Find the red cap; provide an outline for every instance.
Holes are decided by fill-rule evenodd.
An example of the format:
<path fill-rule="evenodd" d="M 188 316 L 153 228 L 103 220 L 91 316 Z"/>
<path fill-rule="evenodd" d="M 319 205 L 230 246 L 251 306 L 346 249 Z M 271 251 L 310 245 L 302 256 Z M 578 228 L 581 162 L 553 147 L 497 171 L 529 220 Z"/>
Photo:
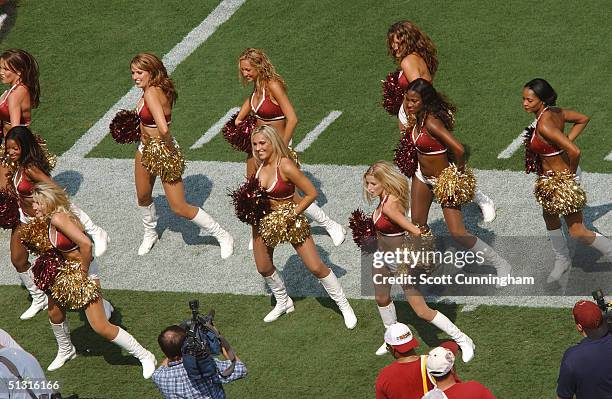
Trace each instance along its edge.
<path fill-rule="evenodd" d="M 598 328 L 601 324 L 603 317 L 602 313 L 598 306 L 594 303 L 590 301 L 581 300 L 576 303 L 573 309 L 573 314 L 576 324 L 580 324 L 584 328 L 592 330 Z"/>
<path fill-rule="evenodd" d="M 445 341 L 438 346 L 441 347 L 445 348 L 449 350 L 456 356 L 459 349 L 458 344 L 454 341 Z"/>

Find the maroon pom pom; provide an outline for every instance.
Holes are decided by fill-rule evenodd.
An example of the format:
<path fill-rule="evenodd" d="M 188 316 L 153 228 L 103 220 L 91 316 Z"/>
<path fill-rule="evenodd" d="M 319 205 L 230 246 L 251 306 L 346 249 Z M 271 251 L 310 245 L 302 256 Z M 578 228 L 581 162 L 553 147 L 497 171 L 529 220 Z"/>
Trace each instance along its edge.
<path fill-rule="evenodd" d="M 357 246 L 359 246 L 362 250 L 368 247 L 367 243 L 372 243 L 376 236 L 376 230 L 372 218 L 364 213 L 361 209 L 353 211 L 349 220 L 349 226 L 352 230 L 353 239 Z"/>
<path fill-rule="evenodd" d="M 409 177 L 413 177 L 418 165 L 417 151 L 413 141 L 410 131 L 406 131 L 398 143 L 394 151 L 394 162 L 403 174 Z"/>
<path fill-rule="evenodd" d="M 127 144 L 137 142 L 140 138 L 140 118 L 135 110 L 120 110 L 115 116 L 109 126 L 110 132 L 115 141 L 120 144 Z"/>
<path fill-rule="evenodd" d="M 55 249 L 50 249 L 39 256 L 34 263 L 32 270 L 34 277 L 34 281 L 38 288 L 49 294 L 51 287 L 55 282 L 55 278 L 58 272 L 58 267 L 65 261 L 59 251 Z"/>
<path fill-rule="evenodd" d="M 18 203 L 17 198 L 14 194 L 7 190 L 0 190 L 0 227 L 6 229 L 12 229 L 16 227 L 19 221 L 19 207 Z"/>
<path fill-rule="evenodd" d="M 235 190 L 227 193 L 232 199 L 232 203 L 235 209 L 236 216 L 243 222 L 252 225 L 256 225 L 264 216 L 270 212 L 270 204 L 265 190 L 261 187 L 258 179 L 253 176 Z"/>
<path fill-rule="evenodd" d="M 403 101 L 404 95 L 404 90 L 400 87 L 398 79 L 400 71 L 399 70 L 389 73 L 384 81 L 382 81 L 383 98 L 382 105 L 385 110 L 390 114 L 397 117 L 398 113 Z"/>
<path fill-rule="evenodd" d="M 525 128 L 523 132 L 525 149 L 525 171 L 527 174 L 531 173 L 535 173 L 541 176 L 543 172 L 543 168 L 541 160 L 540 155 L 536 153 L 529 149 L 529 144 L 534 133 L 535 133 L 535 128 L 532 126 L 528 126 L 530 127 Z"/>
<path fill-rule="evenodd" d="M 256 125 L 256 119 L 254 116 L 250 115 L 238 125 L 236 127 L 235 120 L 239 113 L 235 113 L 222 129 L 223 135 L 227 142 L 236 150 L 245 152 L 248 154 L 252 154 L 251 145 L 251 134 Z"/>

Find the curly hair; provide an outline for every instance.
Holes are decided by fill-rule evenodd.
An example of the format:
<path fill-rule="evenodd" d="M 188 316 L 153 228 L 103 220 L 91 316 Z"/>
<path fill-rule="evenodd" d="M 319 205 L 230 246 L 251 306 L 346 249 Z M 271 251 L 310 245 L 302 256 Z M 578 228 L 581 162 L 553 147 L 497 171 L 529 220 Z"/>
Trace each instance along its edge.
<path fill-rule="evenodd" d="M 174 86 L 173 80 L 169 78 L 167 71 L 161 60 L 154 54 L 145 52 L 138 54 L 131 60 L 130 65 L 142 70 L 150 73 L 150 86 L 160 87 L 172 105 L 175 103 L 178 98 L 178 94 Z"/>
<path fill-rule="evenodd" d="M 421 77 L 411 82 L 406 89 L 405 99 L 409 92 L 415 92 L 420 95 L 423 103 L 423 109 L 417 117 L 419 122 L 423 122 L 425 115 L 430 114 L 441 120 L 445 126 L 450 131 L 454 130 L 455 123 L 455 115 L 457 111 L 456 106 L 447 97 L 442 94 L 437 92 L 431 83 Z"/>
<path fill-rule="evenodd" d="M 30 96 L 31 106 L 32 108 L 36 108 L 39 104 L 40 91 L 39 78 L 39 73 L 38 64 L 35 58 L 29 53 L 20 49 L 13 48 L 5 51 L 0 55 L 0 59 L 4 60 L 6 64 L 11 71 L 20 75 L 20 80 L 27 88 Z"/>
<path fill-rule="evenodd" d="M 404 213 L 407 211 L 409 202 L 410 190 L 408 182 L 405 176 L 398 171 L 396 169 L 391 163 L 383 160 L 376 162 L 369 167 L 363 176 L 364 193 L 367 200 L 371 204 L 374 198 L 367 190 L 367 186 L 366 177 L 370 175 L 380 182 L 385 193 L 393 196 L 397 198 Z"/>
<path fill-rule="evenodd" d="M 247 48 L 240 54 L 238 65 L 239 79 L 241 80 L 242 84 L 246 86 L 248 82 L 240 72 L 240 61 L 244 60 L 248 61 L 257 72 L 257 77 L 255 82 L 255 86 L 258 91 L 264 89 L 266 84 L 271 81 L 278 81 L 286 91 L 286 85 L 283 79 L 276 71 L 269 58 L 262 50 L 254 48 Z"/>
<path fill-rule="evenodd" d="M 47 160 L 41 147 L 36 138 L 29 128 L 23 125 L 18 125 L 9 130 L 5 138 L 5 143 L 11 140 L 15 141 L 19 146 L 21 150 L 19 164 L 25 168 L 32 166 L 35 166 L 49 176 L 51 168 Z"/>
<path fill-rule="evenodd" d="M 37 183 L 32 191 L 32 195 L 34 202 L 40 205 L 44 214 L 49 215 L 56 213 L 64 213 L 68 215 L 70 219 L 80 227 L 83 228 L 82 224 L 76 215 L 72 210 L 70 200 L 68 194 L 61 188 L 53 184 L 40 182 L 42 183 Z"/>
<path fill-rule="evenodd" d="M 387 35 L 387 43 L 388 53 L 399 62 L 411 53 L 416 53 L 425 61 L 432 78 L 433 78 L 438 68 L 437 48 L 427 34 L 410 21 L 400 21 L 392 25 L 389 29 Z M 397 59 L 392 47 L 394 38 L 399 39 L 399 46 L 400 54 Z"/>

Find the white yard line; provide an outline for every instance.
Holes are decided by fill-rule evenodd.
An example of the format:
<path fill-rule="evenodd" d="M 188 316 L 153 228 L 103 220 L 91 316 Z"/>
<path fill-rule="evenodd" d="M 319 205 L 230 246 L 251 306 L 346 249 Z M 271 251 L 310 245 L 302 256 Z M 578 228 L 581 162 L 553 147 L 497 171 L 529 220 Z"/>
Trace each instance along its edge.
<path fill-rule="evenodd" d="M 607 161 L 612 161 L 612 152 L 610 152 L 604 159 Z"/>
<path fill-rule="evenodd" d="M 204 135 L 197 140 L 189 149 L 196 149 L 200 148 L 205 144 L 209 142 L 219 133 L 226 122 L 230 119 L 232 115 L 240 110 L 239 106 L 232 108 L 222 117 L 209 129 L 206 131 Z"/>
<path fill-rule="evenodd" d="M 522 146 L 524 138 L 522 132 L 518 137 L 511 142 L 497 157 L 499 159 L 506 159 L 511 158 L 514 153 Z"/>
<path fill-rule="evenodd" d="M 295 151 L 302 152 L 306 150 L 317 138 L 326 128 L 338 118 L 342 115 L 342 111 L 332 111 L 329 115 L 324 118 L 312 131 L 308 133 L 302 141 L 295 147 Z"/>
<path fill-rule="evenodd" d="M 201 23 L 190 32 L 173 48 L 163 57 L 163 61 L 169 73 L 173 72 L 177 66 L 196 50 L 201 45 L 215 32 L 220 25 L 227 21 L 246 0 L 223 0 Z M 99 120 L 67 151 L 61 156 L 66 159 L 80 159 L 85 157 L 95 146 L 99 144 L 108 132 L 108 127 L 115 114 L 121 109 L 128 109 L 133 108 L 141 93 L 139 89 L 133 88 L 105 113 L 103 117 Z"/>

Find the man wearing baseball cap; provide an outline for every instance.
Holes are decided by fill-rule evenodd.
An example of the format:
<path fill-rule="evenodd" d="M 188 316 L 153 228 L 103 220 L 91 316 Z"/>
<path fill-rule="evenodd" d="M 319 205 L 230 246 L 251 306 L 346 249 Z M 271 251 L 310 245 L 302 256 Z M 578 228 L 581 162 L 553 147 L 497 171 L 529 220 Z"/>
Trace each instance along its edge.
<path fill-rule="evenodd" d="M 415 349 L 419 344 L 417 340 L 412 334 L 408 326 L 402 323 L 395 323 L 388 327 L 384 336 L 385 342 L 389 351 L 393 355 L 396 360 L 380 372 L 376 382 L 376 399 L 419 399 L 434 386 L 431 377 L 429 377 L 426 370 L 425 361 L 426 356 L 420 356 L 416 354 Z"/>
<path fill-rule="evenodd" d="M 435 348 L 430 351 L 426 361 L 427 370 L 431 376 L 435 377 L 436 385 L 436 389 L 425 395 L 422 399 L 495 399 L 495 396 L 483 385 L 475 381 L 461 382 L 457 376 L 454 366 L 455 354 L 452 349 L 440 346 Z"/>
<path fill-rule="evenodd" d="M 596 399 L 612 397 L 612 336 L 608 330 L 608 326 L 599 307 L 594 302 L 581 300 L 574 305 L 573 314 L 577 330 L 584 338 L 576 345 L 566 350 L 561 363 L 557 385 L 557 399 Z"/>

